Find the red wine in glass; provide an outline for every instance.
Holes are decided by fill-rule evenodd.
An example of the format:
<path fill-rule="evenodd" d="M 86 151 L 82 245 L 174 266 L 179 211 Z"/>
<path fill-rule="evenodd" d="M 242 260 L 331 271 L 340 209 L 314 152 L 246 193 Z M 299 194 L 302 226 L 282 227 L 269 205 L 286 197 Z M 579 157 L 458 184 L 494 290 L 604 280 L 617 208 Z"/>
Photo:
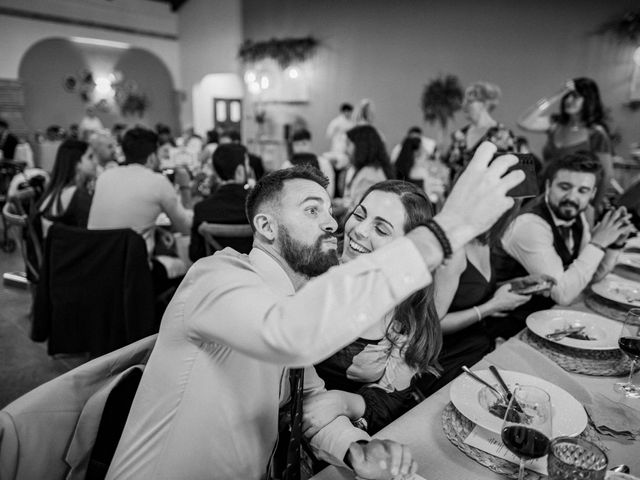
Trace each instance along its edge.
<path fill-rule="evenodd" d="M 552 424 L 551 401 L 548 393 L 538 387 L 522 385 L 517 385 L 514 390 L 505 414 L 501 434 L 502 440 L 507 449 L 520 458 L 518 480 L 522 480 L 524 476 L 524 461 L 544 456 L 547 452 L 552 434 Z"/>
<path fill-rule="evenodd" d="M 630 372 L 626 382 L 619 382 L 615 384 L 614 389 L 623 393 L 626 397 L 633 398 L 640 398 L 640 385 L 633 384 L 633 377 L 636 363 L 640 358 L 640 309 L 630 309 L 626 315 L 625 320 L 619 335 L 618 343 L 621 350 L 631 359 Z"/>
<path fill-rule="evenodd" d="M 547 452 L 550 441 L 546 435 L 535 429 L 517 425 L 510 425 L 503 428 L 501 437 L 503 442 L 508 449 L 519 457 L 528 460 L 543 457 Z"/>

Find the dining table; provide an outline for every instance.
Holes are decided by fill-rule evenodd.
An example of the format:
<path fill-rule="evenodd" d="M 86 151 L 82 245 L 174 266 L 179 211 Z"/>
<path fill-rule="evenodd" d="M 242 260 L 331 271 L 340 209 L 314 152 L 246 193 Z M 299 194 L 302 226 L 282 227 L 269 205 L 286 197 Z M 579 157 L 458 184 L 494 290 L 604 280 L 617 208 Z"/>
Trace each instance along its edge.
<path fill-rule="evenodd" d="M 374 435 L 374 438 L 389 439 L 408 445 L 419 467 L 418 474 L 428 480 L 500 479 L 505 477 L 504 472 L 494 471 L 478 461 L 478 457 L 486 461 L 486 455 L 468 456 L 448 438 L 443 425 L 450 420 L 451 405 L 450 391 L 455 379 Z M 597 406 L 600 401 L 606 403 L 617 402 L 629 408 L 640 420 L 640 399 L 627 398 L 621 393 L 614 392 L 614 383 L 626 379 L 625 375 L 609 376 L 576 373 L 562 368 L 545 354 L 544 350 L 527 340 L 529 332 L 525 329 L 518 335 L 502 343 L 475 365 L 469 367 L 474 371 L 487 370 L 492 364 L 502 371 L 518 372 L 541 378 L 567 391 L 582 404 L 591 401 Z M 587 427 L 591 433 L 590 439 L 605 451 L 611 466 L 625 464 L 629 466 L 632 474 L 640 475 L 640 436 L 633 438 L 606 435 L 595 431 L 591 419 Z M 313 476 L 313 480 L 353 479 L 354 475 L 349 469 L 330 466 Z M 582 296 L 569 307 L 553 307 L 559 309 L 593 313 Z M 525 478 L 545 478 L 547 476 L 533 475 Z M 636 373 L 635 382 L 639 381 L 640 373 Z M 622 326 L 618 318 L 616 324 Z"/>

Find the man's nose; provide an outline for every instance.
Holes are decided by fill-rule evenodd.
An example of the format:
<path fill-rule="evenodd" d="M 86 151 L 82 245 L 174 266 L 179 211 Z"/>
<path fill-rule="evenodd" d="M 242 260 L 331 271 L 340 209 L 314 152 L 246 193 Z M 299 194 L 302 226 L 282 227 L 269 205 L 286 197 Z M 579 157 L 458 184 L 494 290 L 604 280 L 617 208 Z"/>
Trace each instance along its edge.
<path fill-rule="evenodd" d="M 328 214 L 326 219 L 322 226 L 323 231 L 334 233 L 336 230 L 337 232 L 338 224 L 335 218 L 330 214 Z"/>

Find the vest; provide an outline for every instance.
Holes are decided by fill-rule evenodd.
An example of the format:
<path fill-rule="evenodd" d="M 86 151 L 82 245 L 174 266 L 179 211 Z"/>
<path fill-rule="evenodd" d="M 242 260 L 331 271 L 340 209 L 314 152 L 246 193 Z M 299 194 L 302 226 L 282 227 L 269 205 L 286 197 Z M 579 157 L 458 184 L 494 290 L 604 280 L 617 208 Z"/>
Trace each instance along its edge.
<path fill-rule="evenodd" d="M 542 218 L 550 227 L 553 234 L 553 247 L 561 259 L 565 271 L 577 257 L 580 251 L 584 228 L 582 220 L 579 216 L 572 226 L 572 232 L 574 243 L 573 253 L 569 251 L 562 235 L 555 224 L 550 210 L 545 201 L 544 194 L 539 196 L 522 209 L 518 216 L 528 213 L 534 214 Z M 528 275 L 528 271 L 516 260 L 507 253 L 501 243 L 492 249 L 491 258 L 497 281 L 501 282 Z M 514 311 L 514 315 L 524 320 L 530 313 L 551 308 L 555 303 L 551 298 L 540 295 L 533 295 L 531 300 Z"/>

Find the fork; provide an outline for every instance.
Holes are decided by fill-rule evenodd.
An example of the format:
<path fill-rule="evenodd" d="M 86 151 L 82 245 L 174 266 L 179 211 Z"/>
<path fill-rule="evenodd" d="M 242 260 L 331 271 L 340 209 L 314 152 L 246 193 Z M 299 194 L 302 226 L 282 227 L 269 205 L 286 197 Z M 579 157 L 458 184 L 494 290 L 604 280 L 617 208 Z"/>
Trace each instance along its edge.
<path fill-rule="evenodd" d="M 467 366 L 462 366 L 462 370 L 474 379 L 487 387 L 491 390 L 503 401 L 505 405 L 508 405 L 508 400 L 502 392 L 501 392 L 492 385 L 471 371 Z"/>
<path fill-rule="evenodd" d="M 552 340 L 560 340 L 572 334 L 578 333 L 582 332 L 585 328 L 585 326 L 576 326 L 570 327 L 559 331 L 547 334 L 545 338 Z"/>

